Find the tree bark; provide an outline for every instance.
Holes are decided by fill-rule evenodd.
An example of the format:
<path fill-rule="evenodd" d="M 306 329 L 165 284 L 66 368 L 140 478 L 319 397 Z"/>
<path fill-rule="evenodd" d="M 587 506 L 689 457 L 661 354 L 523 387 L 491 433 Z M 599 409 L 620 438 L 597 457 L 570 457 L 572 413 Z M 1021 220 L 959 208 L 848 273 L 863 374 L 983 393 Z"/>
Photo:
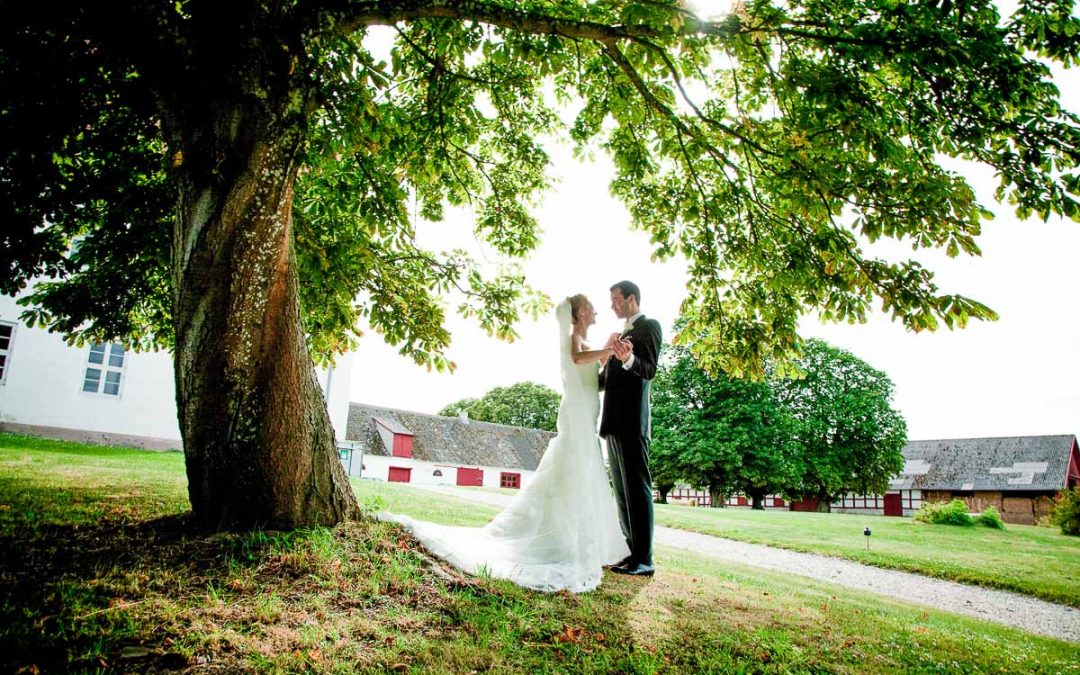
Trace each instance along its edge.
<path fill-rule="evenodd" d="M 666 504 L 668 503 L 667 498 L 672 486 L 668 485 L 658 484 L 657 487 L 658 496 L 657 503 Z"/>
<path fill-rule="evenodd" d="M 710 508 L 725 508 L 727 498 L 725 494 L 710 487 L 709 489 L 710 499 Z"/>
<path fill-rule="evenodd" d="M 817 506 L 817 512 L 822 513 L 831 513 L 831 504 L 832 498 L 828 495 L 820 495 L 816 496 L 818 501 Z"/>
<path fill-rule="evenodd" d="M 193 512 L 200 524 L 215 529 L 333 525 L 358 513 L 355 497 L 338 457 L 334 434 L 301 327 L 297 271 L 292 241 L 292 198 L 305 131 L 304 119 L 287 97 L 271 100 L 241 96 L 202 108 L 179 124 L 180 209 L 173 236 L 174 315 L 176 340 L 174 353 L 177 403 Z"/>
<path fill-rule="evenodd" d="M 749 490 L 748 493 L 752 500 L 752 509 L 757 510 L 764 510 L 764 504 L 765 490 Z"/>

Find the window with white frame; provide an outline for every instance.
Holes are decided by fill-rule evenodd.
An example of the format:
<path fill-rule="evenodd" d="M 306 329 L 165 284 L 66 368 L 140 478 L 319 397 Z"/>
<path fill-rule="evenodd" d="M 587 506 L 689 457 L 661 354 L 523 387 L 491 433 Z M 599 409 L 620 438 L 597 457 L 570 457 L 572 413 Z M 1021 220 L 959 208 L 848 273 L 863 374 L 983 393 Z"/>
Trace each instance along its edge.
<path fill-rule="evenodd" d="M 111 344 L 97 343 L 90 347 L 82 388 L 83 392 L 104 394 L 110 396 L 119 396 L 126 355 L 124 348 L 119 344 Z"/>
<path fill-rule="evenodd" d="M 15 325 L 11 323 L 4 322 L 0 322 L 0 385 L 5 382 L 10 363 L 10 356 L 13 345 Z"/>

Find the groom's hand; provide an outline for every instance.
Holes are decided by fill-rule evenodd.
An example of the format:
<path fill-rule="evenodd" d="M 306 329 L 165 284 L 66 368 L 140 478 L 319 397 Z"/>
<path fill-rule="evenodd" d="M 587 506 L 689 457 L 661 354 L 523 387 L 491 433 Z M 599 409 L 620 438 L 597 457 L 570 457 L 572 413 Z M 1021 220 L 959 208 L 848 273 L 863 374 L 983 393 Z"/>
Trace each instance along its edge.
<path fill-rule="evenodd" d="M 616 341 L 612 347 L 614 352 L 615 357 L 624 363 L 629 359 L 633 352 L 631 340 L 623 338 Z"/>

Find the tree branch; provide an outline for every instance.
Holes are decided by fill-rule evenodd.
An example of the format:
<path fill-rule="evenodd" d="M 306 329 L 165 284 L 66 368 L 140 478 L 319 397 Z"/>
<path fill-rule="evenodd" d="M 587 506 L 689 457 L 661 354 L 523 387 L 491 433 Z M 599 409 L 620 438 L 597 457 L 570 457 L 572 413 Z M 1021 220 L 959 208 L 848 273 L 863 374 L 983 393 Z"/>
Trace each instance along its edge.
<path fill-rule="evenodd" d="M 324 3 L 321 8 L 315 8 L 314 12 L 326 12 L 341 19 L 336 25 L 342 33 L 350 33 L 370 25 L 393 25 L 400 22 L 437 18 L 465 20 L 536 34 L 550 35 L 601 42 L 624 40 L 640 37 L 659 37 L 662 33 L 653 26 L 613 24 L 567 18 L 545 13 L 524 11 L 492 3 L 467 0 L 437 0 L 430 2 L 415 0 L 365 0 L 354 2 L 338 0 Z M 720 22 L 703 21 L 687 14 L 688 19 L 678 33 L 686 35 L 731 35 L 739 31 L 738 26 Z"/>

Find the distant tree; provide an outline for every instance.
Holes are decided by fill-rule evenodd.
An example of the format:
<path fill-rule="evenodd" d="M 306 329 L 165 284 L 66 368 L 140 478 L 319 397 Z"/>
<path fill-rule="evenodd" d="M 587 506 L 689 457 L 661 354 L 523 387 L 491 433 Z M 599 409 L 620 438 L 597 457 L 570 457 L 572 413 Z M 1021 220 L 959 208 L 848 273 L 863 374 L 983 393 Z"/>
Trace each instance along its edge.
<path fill-rule="evenodd" d="M 449 405 L 439 413 L 443 415 L 457 415 L 464 411 L 468 413 L 470 419 L 555 432 L 560 397 L 558 393 L 545 385 L 528 382 L 521 382 L 508 387 L 497 387 L 491 390 L 478 399 L 463 399 Z"/>
<path fill-rule="evenodd" d="M 658 483 L 657 475 L 671 483 L 676 476 L 709 489 L 713 506 L 722 506 L 728 494 L 737 491 L 752 497 L 754 508 L 763 508 L 764 495 L 786 489 L 796 475 L 796 462 L 785 412 L 778 404 L 767 382 L 755 382 L 721 376 L 711 377 L 698 365 L 687 348 L 673 347 L 655 382 L 654 430 L 655 450 L 651 461 L 655 467 L 654 483 Z"/>
<path fill-rule="evenodd" d="M 682 479 L 678 470 L 679 462 L 677 446 L 666 439 L 668 432 L 656 430 L 653 435 L 653 442 L 650 453 L 650 466 L 653 485 L 658 494 L 657 501 L 666 504 L 668 495 Z"/>
<path fill-rule="evenodd" d="M 448 405 L 438 412 L 439 415 L 451 417 L 460 416 L 463 412 L 468 413 L 469 408 L 476 404 L 479 399 L 473 398 L 463 398 Z"/>
<path fill-rule="evenodd" d="M 672 364 L 672 347 L 662 353 L 660 363 L 651 385 L 652 441 L 650 451 L 650 468 L 654 487 L 658 493 L 658 502 L 667 504 L 667 496 L 677 483 L 685 480 L 680 465 L 680 444 L 677 431 L 682 427 L 687 416 L 687 410 L 681 403 L 673 381 Z"/>
<path fill-rule="evenodd" d="M 900 414 L 891 407 L 893 384 L 886 374 L 873 368 L 850 353 L 815 338 L 807 341 L 799 365 L 806 375 L 797 379 L 778 379 L 772 383 L 777 398 L 790 417 L 793 440 L 799 450 L 801 473 L 789 497 L 815 497 L 821 511 L 829 511 L 832 500 L 845 493 L 879 494 L 887 491 L 889 479 L 900 472 L 904 463 L 901 451 L 906 441 L 906 423 Z"/>

